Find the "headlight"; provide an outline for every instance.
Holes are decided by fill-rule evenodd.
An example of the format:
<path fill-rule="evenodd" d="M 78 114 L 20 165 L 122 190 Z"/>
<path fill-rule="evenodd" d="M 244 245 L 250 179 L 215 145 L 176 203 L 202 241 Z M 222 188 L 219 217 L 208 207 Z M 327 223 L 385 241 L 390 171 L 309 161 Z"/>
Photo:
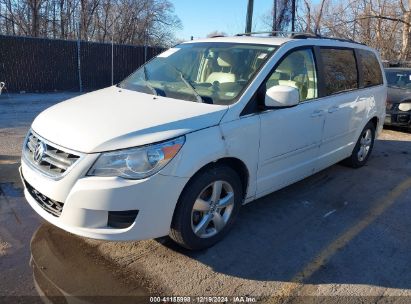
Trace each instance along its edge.
<path fill-rule="evenodd" d="M 111 177 L 116 176 L 131 179 L 142 179 L 151 176 L 159 171 L 179 152 L 185 141 L 185 136 L 184 136 L 165 142 L 146 146 L 133 148 L 110 152 L 102 153 L 89 171 L 87 175 Z"/>
<path fill-rule="evenodd" d="M 400 103 L 399 106 L 399 110 L 402 111 L 407 112 L 411 110 L 411 102 L 406 102 L 408 103 Z"/>

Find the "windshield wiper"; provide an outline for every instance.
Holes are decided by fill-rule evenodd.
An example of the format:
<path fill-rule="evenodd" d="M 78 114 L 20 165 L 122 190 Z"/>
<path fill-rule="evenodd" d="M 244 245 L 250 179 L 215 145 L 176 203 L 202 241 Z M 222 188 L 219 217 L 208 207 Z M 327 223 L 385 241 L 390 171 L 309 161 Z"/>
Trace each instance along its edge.
<path fill-rule="evenodd" d="M 192 90 L 193 93 L 196 98 L 197 102 L 202 103 L 203 103 L 203 99 L 200 94 L 199 94 L 191 83 L 186 79 L 181 71 L 172 65 L 168 63 L 165 63 L 169 66 L 175 71 L 179 74 L 180 77 L 183 82 L 188 88 Z"/>
<path fill-rule="evenodd" d="M 195 96 L 197 100 L 197 102 L 202 103 L 203 101 L 203 99 L 198 93 L 188 80 L 186 80 L 181 71 L 180 73 L 180 77 L 182 80 L 186 85 L 188 87 L 193 91 L 193 93 Z"/>
<path fill-rule="evenodd" d="M 145 64 L 143 67 L 144 78 L 140 78 L 144 81 L 144 83 L 152 92 L 155 96 L 158 96 L 158 94 L 156 90 L 148 81 L 147 70 Z"/>

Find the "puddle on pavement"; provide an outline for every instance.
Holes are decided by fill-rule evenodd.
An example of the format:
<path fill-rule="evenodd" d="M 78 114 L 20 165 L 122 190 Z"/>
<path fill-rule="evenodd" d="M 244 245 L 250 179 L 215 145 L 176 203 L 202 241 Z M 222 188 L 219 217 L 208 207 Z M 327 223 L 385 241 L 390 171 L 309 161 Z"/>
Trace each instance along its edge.
<path fill-rule="evenodd" d="M 88 247 L 79 238 L 47 224 L 43 224 L 34 234 L 31 241 L 31 259 L 30 264 L 33 270 L 33 278 L 36 289 L 40 296 L 45 297 L 53 303 L 143 303 L 147 302 L 148 293 L 135 282 L 126 282 L 113 275 L 116 266 L 109 265 L 104 259 L 100 259 L 90 252 L 93 249 Z"/>
<path fill-rule="evenodd" d="M 11 183 L 20 184 L 21 182 L 19 174 L 19 171 L 20 161 L 14 159 L 8 158 L 3 158 L 0 154 L 0 184 L 6 183 Z"/>
<path fill-rule="evenodd" d="M 3 195 L 7 197 L 22 197 L 22 189 L 19 188 L 14 185 L 16 184 L 9 182 L 5 183 L 0 183 L 0 195 Z"/>
<path fill-rule="evenodd" d="M 46 303 L 146 303 L 148 292 L 140 286 L 138 281 L 124 276 L 120 269 L 106 260 L 100 255 L 98 251 L 90 247 L 79 238 L 48 224 L 43 224 L 33 233 L 38 225 L 38 217 L 25 201 L 23 197 L 23 191 L 18 171 L 19 157 L 0 155 L 0 257 L 1 261 L 0 274 L 7 274 L 9 281 L 0 282 L 0 294 L 15 295 L 32 295 L 39 294 Z M 31 254 L 30 269 L 27 265 Z M 28 246 L 31 237 L 31 253 Z M 19 281 L 18 287 L 15 286 L 18 279 Z"/>

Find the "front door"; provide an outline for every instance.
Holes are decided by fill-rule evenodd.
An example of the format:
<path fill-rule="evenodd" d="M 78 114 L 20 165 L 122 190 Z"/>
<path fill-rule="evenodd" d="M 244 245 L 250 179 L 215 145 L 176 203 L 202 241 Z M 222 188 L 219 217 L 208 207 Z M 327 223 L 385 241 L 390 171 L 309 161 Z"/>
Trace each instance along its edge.
<path fill-rule="evenodd" d="M 257 176 L 257 196 L 260 197 L 305 177 L 311 174 L 314 170 L 321 143 L 325 116 L 323 101 L 317 98 L 317 75 L 313 53 L 311 48 L 294 50 L 284 57 L 266 82 L 266 89 L 276 85 L 287 85 L 298 89 L 300 94 L 300 103 L 295 107 L 280 109 L 269 109 L 260 114 L 261 125 L 259 159 L 259 166 Z"/>

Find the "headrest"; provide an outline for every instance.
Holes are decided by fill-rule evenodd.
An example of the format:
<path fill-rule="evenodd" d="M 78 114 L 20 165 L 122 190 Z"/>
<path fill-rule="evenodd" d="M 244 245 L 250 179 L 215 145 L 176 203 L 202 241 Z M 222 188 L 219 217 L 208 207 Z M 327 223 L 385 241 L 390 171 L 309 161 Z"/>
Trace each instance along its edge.
<path fill-rule="evenodd" d="M 291 54 L 285 59 L 285 60 L 281 62 L 276 71 L 279 72 L 287 73 L 294 72 L 294 74 L 299 74 L 299 72 L 304 71 L 305 67 L 305 61 L 304 56 L 296 52 L 295 52 Z"/>
<path fill-rule="evenodd" d="M 220 67 L 229 67 L 233 66 L 233 57 L 231 53 L 222 51 L 221 53 L 220 51 L 217 60 L 217 62 Z"/>

